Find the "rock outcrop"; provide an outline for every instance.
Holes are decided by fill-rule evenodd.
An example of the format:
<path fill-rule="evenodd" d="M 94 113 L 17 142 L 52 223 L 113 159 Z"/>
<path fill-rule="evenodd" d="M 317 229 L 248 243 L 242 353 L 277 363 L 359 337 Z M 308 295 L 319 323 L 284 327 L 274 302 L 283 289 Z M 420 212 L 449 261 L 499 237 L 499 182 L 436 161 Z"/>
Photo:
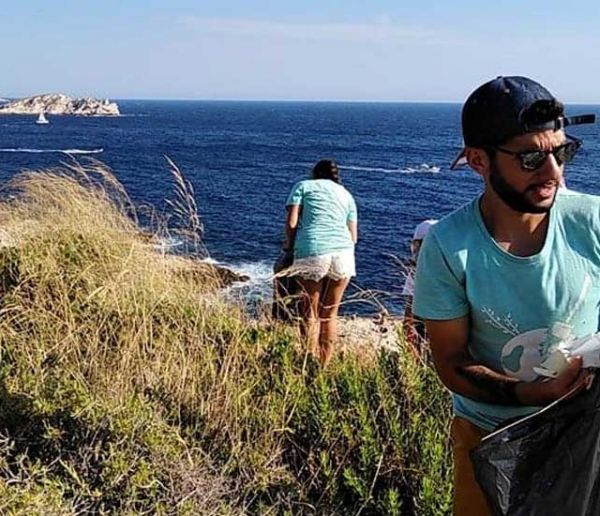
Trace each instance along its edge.
<path fill-rule="evenodd" d="M 234 283 L 249 281 L 250 277 L 246 275 L 238 273 L 226 267 L 207 262 L 201 261 L 191 257 L 171 255 L 167 255 L 167 263 L 176 271 L 178 275 L 192 282 L 197 281 L 203 284 L 211 284 L 217 288 L 223 288 L 231 286 Z"/>
<path fill-rule="evenodd" d="M 0 114 L 36 115 L 42 112 L 52 115 L 104 116 L 120 116 L 119 106 L 114 102 L 92 98 L 74 98 L 61 94 L 45 94 L 25 98 L 8 102 L 0 105 Z"/>

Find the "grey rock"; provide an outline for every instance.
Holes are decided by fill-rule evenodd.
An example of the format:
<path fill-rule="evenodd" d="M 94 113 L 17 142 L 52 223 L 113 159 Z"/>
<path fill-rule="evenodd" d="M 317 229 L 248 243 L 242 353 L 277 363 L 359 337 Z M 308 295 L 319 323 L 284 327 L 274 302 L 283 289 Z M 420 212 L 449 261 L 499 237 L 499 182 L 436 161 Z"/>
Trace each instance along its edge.
<path fill-rule="evenodd" d="M 118 104 L 107 99 L 104 100 L 92 98 L 73 98 L 63 94 L 44 94 L 6 102 L 0 105 L 0 114 L 36 115 L 42 112 L 48 115 L 108 116 L 120 116 L 120 112 Z"/>

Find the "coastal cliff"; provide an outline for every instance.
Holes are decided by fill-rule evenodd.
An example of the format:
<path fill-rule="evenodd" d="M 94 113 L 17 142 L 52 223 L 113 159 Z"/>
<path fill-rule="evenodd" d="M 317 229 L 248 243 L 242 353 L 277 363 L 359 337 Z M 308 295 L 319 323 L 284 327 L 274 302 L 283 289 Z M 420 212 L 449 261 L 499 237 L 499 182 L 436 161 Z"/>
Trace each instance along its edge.
<path fill-rule="evenodd" d="M 42 112 L 46 114 L 57 115 L 100 116 L 120 116 L 120 112 L 118 104 L 107 99 L 103 100 L 92 98 L 73 98 L 63 94 L 43 94 L 7 102 L 0 106 L 0 114 L 23 115 L 36 115 Z"/>

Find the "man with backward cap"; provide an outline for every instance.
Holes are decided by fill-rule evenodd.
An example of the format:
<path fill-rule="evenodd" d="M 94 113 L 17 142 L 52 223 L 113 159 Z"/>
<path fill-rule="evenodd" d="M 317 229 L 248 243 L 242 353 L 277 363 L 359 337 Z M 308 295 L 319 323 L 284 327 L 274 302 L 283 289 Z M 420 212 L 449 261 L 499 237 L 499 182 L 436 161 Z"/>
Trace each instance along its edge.
<path fill-rule="evenodd" d="M 452 167 L 468 164 L 483 180 L 483 194 L 435 224 L 425 238 L 417 265 L 414 313 L 426 321 L 434 364 L 442 382 L 452 391 L 453 404 L 452 441 L 454 460 L 454 515 L 489 515 L 489 507 L 475 479 L 469 453 L 485 435 L 568 394 L 582 389 L 588 379 L 579 356 L 571 356 L 564 371 L 555 378 L 542 380 L 536 371 L 557 343 L 597 332 L 600 301 L 600 198 L 583 194 L 564 194 L 560 188 L 566 167 L 583 143 L 564 131 L 568 126 L 595 122 L 595 115 L 566 117 L 563 106 L 543 85 L 524 77 L 499 77 L 478 87 L 468 98 L 462 110 L 462 128 L 465 147 Z"/>

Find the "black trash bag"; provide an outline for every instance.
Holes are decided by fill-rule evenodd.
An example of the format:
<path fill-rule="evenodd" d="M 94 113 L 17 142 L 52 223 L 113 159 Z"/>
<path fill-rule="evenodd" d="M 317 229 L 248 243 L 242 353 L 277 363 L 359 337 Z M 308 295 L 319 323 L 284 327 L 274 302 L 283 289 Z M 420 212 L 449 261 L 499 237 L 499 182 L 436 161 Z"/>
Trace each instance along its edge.
<path fill-rule="evenodd" d="M 273 293 L 272 316 L 274 319 L 286 322 L 292 322 L 296 320 L 300 317 L 300 297 L 301 287 L 296 277 L 292 275 L 282 275 L 274 277 L 273 284 Z M 274 264 L 273 271 L 276 275 L 290 268 L 293 263 L 293 251 L 283 251 Z"/>
<path fill-rule="evenodd" d="M 583 516 L 600 515 L 600 380 L 596 378 L 590 389 L 570 399 L 560 401 L 529 417 L 519 421 L 487 437 L 471 454 L 477 480 L 488 499 L 492 512 L 496 515 L 550 516 L 554 515 Z"/>

